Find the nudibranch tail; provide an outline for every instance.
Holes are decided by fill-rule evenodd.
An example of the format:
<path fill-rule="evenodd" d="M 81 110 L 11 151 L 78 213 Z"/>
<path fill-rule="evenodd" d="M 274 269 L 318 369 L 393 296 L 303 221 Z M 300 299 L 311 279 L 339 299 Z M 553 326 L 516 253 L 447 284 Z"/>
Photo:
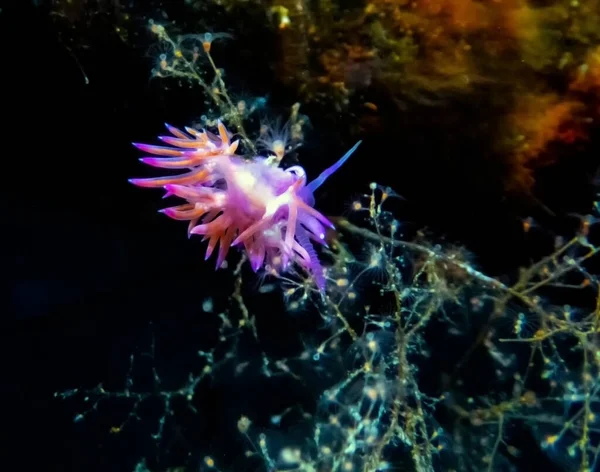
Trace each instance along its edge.
<path fill-rule="evenodd" d="M 348 151 L 335 163 L 331 166 L 325 170 L 315 179 L 307 185 L 307 191 L 313 192 L 324 183 L 326 179 L 338 170 L 345 163 L 363 141 L 359 141 Z"/>

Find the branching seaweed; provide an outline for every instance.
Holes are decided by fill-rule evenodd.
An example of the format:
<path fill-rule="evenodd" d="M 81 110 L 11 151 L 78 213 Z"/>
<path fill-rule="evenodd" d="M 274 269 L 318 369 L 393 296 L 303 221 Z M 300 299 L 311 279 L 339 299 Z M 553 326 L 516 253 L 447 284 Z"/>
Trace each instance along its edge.
<path fill-rule="evenodd" d="M 373 183 L 368 194 L 353 204 L 349 217 L 335 219 L 337 232 L 322 256 L 327 259 L 325 290 L 320 290 L 308 274 L 285 276 L 267 270 L 259 291 L 264 298 L 280 289 L 289 315 L 301 311 L 314 322 L 310 328 L 298 329 L 294 354 L 279 355 L 267 349 L 260 327 L 261 309 L 249 302 L 247 286 L 256 283 L 247 279 L 243 256 L 233 270 L 232 291 L 222 310 L 212 310 L 212 302 L 205 301 L 205 316 L 198 318 L 198 324 L 213 316 L 213 344 L 190 361 L 190 373 L 177 387 L 164 388 L 161 369 L 152 364 L 149 385 L 141 386 L 134 381 L 135 356 L 131 357 L 124 388 L 109 390 L 101 384 L 89 390 L 77 388 L 55 394 L 81 405 L 74 419 L 78 423 L 123 401 L 127 410 L 110 431 L 117 435 L 143 420 L 145 404 L 154 401 L 159 414 L 150 434 L 160 454 L 139 461 L 134 470 L 148 470 L 161 462 L 169 429 L 208 406 L 197 402 L 198 394 L 211 388 L 211 382 L 221 375 L 265 381 L 283 377 L 316 399 L 311 407 L 292 405 L 271 416 L 269 426 L 253 420 L 253 410 L 244 413 L 233 427 L 248 445 L 244 457 L 256 471 L 332 471 L 437 470 L 486 471 L 516 469 L 520 452 L 515 430 L 531 436 L 550 459 L 565 470 L 583 472 L 597 470 L 600 451 L 600 325 L 600 281 L 596 273 L 598 212 L 573 219 L 579 224 L 569 239 L 556 238 L 554 250 L 520 271 L 516 280 L 506 281 L 484 274 L 464 248 L 429 244 L 430 236 L 405 237 L 402 225 L 387 208 L 388 201 L 396 196 L 392 189 Z M 220 118 L 232 122 L 250 150 L 256 143 L 244 130 L 245 111 L 229 97 L 221 72 L 210 55 L 212 42 L 227 36 L 210 33 L 171 39 L 163 27 L 153 23 L 150 28 L 166 46 L 153 75 L 186 78 L 199 83 L 220 111 Z M 196 444 L 185 465 L 192 470 L 230 470 L 231 464 L 221 465 L 218 457 Z M 203 53 L 213 77 L 209 79 L 196 65 Z M 554 237 L 526 224 L 523 230 L 537 237 Z M 298 108 L 293 108 L 291 126 L 297 126 Z M 472 379 L 472 372 L 485 373 L 481 379 Z M 150 357 L 153 361 L 157 353 L 153 342 Z M 178 401 L 186 408 L 175 408 Z"/>

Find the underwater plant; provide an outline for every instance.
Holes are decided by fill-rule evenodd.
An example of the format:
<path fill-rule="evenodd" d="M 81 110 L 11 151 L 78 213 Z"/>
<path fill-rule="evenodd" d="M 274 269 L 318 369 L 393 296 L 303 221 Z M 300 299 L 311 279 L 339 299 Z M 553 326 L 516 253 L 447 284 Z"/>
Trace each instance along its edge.
<path fill-rule="evenodd" d="M 463 471 L 525 470 L 523 458 L 536 451 L 565 471 L 590 472 L 598 468 L 600 453 L 598 442 L 600 393 L 600 282 L 597 275 L 599 206 L 581 209 L 588 216 L 566 218 L 559 232 L 547 231 L 526 219 L 522 235 L 541 249 L 517 274 L 489 274 L 478 267 L 475 256 L 460 246 L 433 243 L 438 235 L 406 233 L 405 221 L 386 205 L 397 194 L 389 187 L 371 183 L 369 193 L 355 199 L 347 216 L 328 219 L 315 209 L 314 191 L 351 156 L 358 144 L 310 183 L 302 166 L 280 167 L 287 141 L 266 128 L 258 140 L 246 121 L 252 106 L 225 89 L 224 73 L 211 58 L 211 41 L 224 35 L 208 33 L 171 38 L 166 28 L 152 21 L 150 29 L 165 46 L 152 77 L 199 84 L 211 102 L 200 129 L 166 127 L 172 135 L 160 138 L 169 147 L 135 144 L 150 155 L 141 161 L 149 165 L 188 173 L 155 178 L 131 179 L 139 187 L 162 188 L 187 202 L 161 211 L 173 219 L 189 221 L 189 234 L 201 234 L 208 242 L 207 257 L 217 250 L 217 267 L 221 267 L 231 246 L 240 245 L 255 272 L 264 267 L 281 282 L 284 307 L 273 304 L 272 284 L 246 289 L 241 265 L 223 275 L 233 283 L 228 293 L 202 292 L 203 279 L 186 276 L 192 301 L 182 309 L 169 300 L 164 313 L 185 316 L 185 321 L 168 316 L 153 331 L 147 352 L 133 352 L 116 382 L 76 386 L 55 393 L 57 398 L 74 400 L 74 424 L 105 429 L 128 448 L 127 470 L 276 471 Z M 545 127 L 533 126 L 528 107 L 514 119 L 515 128 L 525 129 L 530 146 L 519 152 L 526 156 L 564 133 L 561 117 L 569 116 L 561 101 L 549 101 Z M 325 244 L 324 231 L 334 223 L 338 230 L 324 251 L 330 261 L 325 276 L 312 243 Z M 312 282 L 292 280 L 283 273 L 297 266 L 311 274 L 321 292 L 317 298 Z M 87 460 L 97 460 L 98 443 L 95 434 Z M 218 428 L 204 420 L 214 414 Z M 517 251 L 510 243 L 503 254 Z M 272 316 L 277 312 L 304 316 Z M 187 324 L 188 308 L 194 316 Z M 148 444 L 135 443 L 142 436 Z"/>

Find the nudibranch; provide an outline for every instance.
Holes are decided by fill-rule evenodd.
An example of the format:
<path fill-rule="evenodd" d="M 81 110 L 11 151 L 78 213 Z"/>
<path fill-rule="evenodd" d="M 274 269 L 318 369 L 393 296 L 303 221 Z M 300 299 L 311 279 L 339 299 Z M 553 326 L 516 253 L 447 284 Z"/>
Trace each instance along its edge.
<path fill-rule="evenodd" d="M 133 143 L 140 150 L 157 157 L 144 157 L 140 159 L 143 163 L 159 168 L 188 171 L 182 174 L 163 177 L 130 179 L 130 182 L 140 187 L 166 189 L 165 197 L 173 195 L 188 201 L 160 211 L 172 219 L 189 221 L 188 234 L 202 235 L 208 242 L 206 253 L 207 260 L 219 245 L 215 266 L 221 267 L 231 246 L 242 245 L 254 272 L 263 267 L 280 274 L 296 263 L 311 274 L 321 290 L 325 285 L 325 276 L 312 243 L 325 244 L 326 227 L 334 228 L 332 222 L 313 208 L 315 202 L 313 193 L 326 179 L 343 165 L 360 144 L 356 143 L 344 156 L 309 184 L 303 167 L 295 166 L 284 169 L 273 164 L 273 158 L 258 156 L 249 160 L 236 153 L 239 141 L 231 141 L 232 136 L 223 124 L 218 122 L 218 135 L 206 130 L 201 131 L 188 127 L 182 130 L 166 125 L 172 136 L 160 136 L 160 140 L 169 146 L 161 146 Z"/>

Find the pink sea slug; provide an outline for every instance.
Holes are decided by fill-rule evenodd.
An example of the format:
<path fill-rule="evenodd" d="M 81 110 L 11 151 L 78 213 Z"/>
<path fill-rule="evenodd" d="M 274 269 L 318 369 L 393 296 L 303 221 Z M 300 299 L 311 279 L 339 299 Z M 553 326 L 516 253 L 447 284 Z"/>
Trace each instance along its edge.
<path fill-rule="evenodd" d="M 296 263 L 311 274 L 321 290 L 325 285 L 325 277 L 312 243 L 325 244 L 325 228 L 334 226 L 326 217 L 313 208 L 314 202 L 313 192 L 350 157 L 359 145 L 360 141 L 333 165 L 308 184 L 304 169 L 298 165 L 283 170 L 271 159 L 260 156 L 250 160 L 235 154 L 239 141 L 231 141 L 231 135 L 220 121 L 217 134 L 185 127 L 185 132 L 166 124 L 172 136 L 159 137 L 168 147 L 134 143 L 137 148 L 149 154 L 166 157 L 143 157 L 141 161 L 151 166 L 168 169 L 187 169 L 187 173 L 156 178 L 130 179 L 131 183 L 141 187 L 164 188 L 168 196 L 173 195 L 186 199 L 187 203 L 160 210 L 172 219 L 189 221 L 188 233 L 202 235 L 208 242 L 206 253 L 207 260 L 219 245 L 216 266 L 221 267 L 231 246 L 242 245 L 254 272 L 265 266 L 271 271 L 284 272 Z"/>

